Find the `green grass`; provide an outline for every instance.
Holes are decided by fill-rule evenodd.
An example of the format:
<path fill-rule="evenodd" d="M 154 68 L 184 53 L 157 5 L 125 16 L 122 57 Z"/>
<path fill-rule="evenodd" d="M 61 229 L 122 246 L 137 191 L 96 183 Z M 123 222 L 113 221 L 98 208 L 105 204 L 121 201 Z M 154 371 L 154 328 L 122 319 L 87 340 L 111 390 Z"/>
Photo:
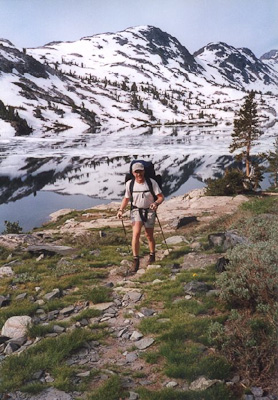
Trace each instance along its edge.
<path fill-rule="evenodd" d="M 36 303 L 31 303 L 27 300 L 23 300 L 19 302 L 12 302 L 9 306 L 2 308 L 1 307 L 0 320 L 0 326 L 2 327 L 8 318 L 9 318 L 13 316 L 33 316 L 39 307 Z"/>
<path fill-rule="evenodd" d="M 138 389 L 137 391 L 140 395 L 140 400 L 238 400 L 224 384 L 217 384 L 205 391 L 199 392 L 187 391 L 183 391 L 171 389 L 162 389 L 164 390 L 154 392 L 147 389 L 143 388 Z"/>
<path fill-rule="evenodd" d="M 108 302 L 112 300 L 111 293 L 111 289 L 103 286 L 98 286 L 90 288 L 85 288 L 83 291 L 82 296 L 85 301 L 90 301 L 94 303 L 95 304 Z"/>
<path fill-rule="evenodd" d="M 278 201 L 277 197 L 273 197 L 269 196 L 269 197 L 256 198 L 242 204 L 241 207 L 242 210 L 251 212 L 253 214 L 259 215 L 257 214 L 272 213 L 277 214 L 278 212 Z"/>
<path fill-rule="evenodd" d="M 181 316 L 173 320 L 172 326 L 169 331 L 163 334 L 160 338 L 161 341 L 170 342 L 183 341 L 192 340 L 196 342 L 201 343 L 207 346 L 209 345 L 209 340 L 207 334 L 208 328 L 213 320 L 213 318 L 206 317 L 200 318 L 191 317 L 188 315 L 183 320 Z"/>
<path fill-rule="evenodd" d="M 96 390 L 94 390 L 92 394 L 88 397 L 88 400 L 102 400 L 106 399 L 113 400 L 118 400 L 121 398 L 126 398 L 127 393 L 124 393 L 124 390 L 122 389 L 120 376 L 116 375 L 113 375 L 99 388 Z"/>
<path fill-rule="evenodd" d="M 94 309 L 86 309 L 82 311 L 76 316 L 73 316 L 72 319 L 74 321 L 79 321 L 83 319 L 88 319 L 96 317 L 99 317 L 101 315 L 101 311 Z"/>
<path fill-rule="evenodd" d="M 60 381 L 62 376 L 64 376 L 65 366 L 62 364 L 70 354 L 82 347 L 83 344 L 90 340 L 94 340 L 95 336 L 90 331 L 83 329 L 77 329 L 72 332 L 61 335 L 55 338 L 47 338 L 41 341 L 33 347 L 31 347 L 22 353 L 17 355 L 13 355 L 7 358 L 2 362 L 0 370 L 1 377 L 0 386 L 0 391 L 16 390 L 22 386 L 27 384 L 34 373 L 40 370 L 48 371 L 51 374 L 55 374 L 58 384 Z"/>
<path fill-rule="evenodd" d="M 40 325 L 42 324 L 34 325 L 28 327 L 28 337 L 35 339 L 37 337 L 42 337 L 48 334 L 53 332 L 53 326 L 56 325 L 66 328 L 68 325 L 68 323 L 62 322 L 58 322 L 54 321 L 56 322 L 52 322 L 46 325 Z"/>
<path fill-rule="evenodd" d="M 189 383 L 202 375 L 209 379 L 225 380 L 230 378 L 231 366 L 212 344 L 209 340 L 209 328 L 214 321 L 224 323 L 228 317 L 228 309 L 223 301 L 216 297 L 197 294 L 189 300 L 185 299 L 184 284 L 196 280 L 215 286 L 216 275 L 214 265 L 209 265 L 205 269 L 183 270 L 178 273 L 175 280 L 171 280 L 171 270 L 167 265 L 174 263 L 183 263 L 184 257 L 190 250 L 185 244 L 176 247 L 161 263 L 162 268 L 147 271 L 135 284 L 143 290 L 143 299 L 134 307 L 138 312 L 143 306 L 157 310 L 158 314 L 151 317 L 142 318 L 137 328 L 145 335 L 151 335 L 155 340 L 155 344 L 141 354 L 142 360 L 149 364 L 153 372 L 157 372 L 162 382 L 172 379 L 179 379 L 179 388 L 152 391 L 139 385 L 132 390 L 139 393 L 141 400 L 230 400 L 236 399 L 225 384 L 218 384 L 203 392 L 183 391 L 179 389 L 183 384 Z M 87 301 L 97 303 L 112 301 L 112 291 L 102 283 L 108 276 L 110 266 L 119 265 L 127 251 L 126 242 L 122 229 L 107 228 L 103 229 L 105 237 L 99 237 L 99 230 L 91 230 L 88 234 L 78 238 L 67 236 L 61 238 L 64 244 L 73 246 L 76 250 L 75 258 L 66 258 L 66 263 L 60 263 L 61 256 L 47 257 L 38 262 L 28 253 L 15 253 L 13 259 L 19 259 L 19 264 L 14 266 L 15 277 L 2 279 L 0 284 L 1 294 L 12 294 L 12 301 L 10 305 L 1 309 L 0 323 L 4 323 L 9 316 L 18 315 L 33 315 L 39 306 L 26 300 L 17 303 L 14 299 L 19 294 L 25 292 L 38 298 L 58 287 L 62 290 L 69 290 L 62 297 L 45 303 L 42 307 L 46 312 Z M 11 355 L 2 362 L 0 370 L 1 377 L 0 392 L 20 390 L 36 394 L 49 385 L 30 381 L 30 377 L 39 370 L 47 371 L 55 380 L 50 385 L 65 391 L 84 391 L 87 400 L 116 400 L 129 397 L 122 387 L 121 377 L 132 375 L 137 382 L 145 376 L 145 370 L 135 373 L 127 367 L 116 369 L 115 365 L 105 366 L 116 373 L 96 389 L 93 373 L 79 384 L 73 384 L 76 373 L 82 371 L 82 367 L 70 366 L 66 365 L 66 359 L 86 342 L 92 340 L 97 340 L 105 345 L 110 333 L 109 324 L 92 324 L 86 328 L 64 333 L 54 338 L 45 338 L 46 333 L 52 332 L 54 324 L 66 325 L 58 321 L 54 321 L 46 325 L 36 325 L 28 329 L 29 337 L 42 337 L 41 341 L 17 356 Z M 207 234 L 214 229 L 227 230 L 234 221 L 237 228 L 241 219 L 262 213 L 277 213 L 277 198 L 263 197 L 244 204 L 236 216 L 225 217 L 202 230 L 202 237 L 207 239 Z M 100 316 L 102 312 L 92 309 L 87 309 L 74 316 L 66 323 L 70 325 L 78 321 Z M 57 225 L 72 217 L 82 220 L 82 211 L 61 218 Z M 6 263 L 8 253 L 0 248 L 0 264 Z M 195 239 L 189 235 L 200 235 L 200 230 L 185 231 L 190 241 Z M 212 252 L 208 248 L 206 239 L 202 239 L 205 252 Z M 146 240 L 141 247 L 142 254 L 147 252 Z M 151 283 L 158 278 L 163 281 L 156 286 Z M 38 295 L 35 290 L 35 286 L 42 287 Z M 100 250 L 94 255 L 90 254 L 90 250 Z M 98 371 L 94 373 L 99 376 L 104 371 Z M 95 213 L 92 218 L 98 218 L 99 213 Z M 157 235 L 158 242 L 163 240 Z M 131 239 L 131 231 L 127 234 Z"/>

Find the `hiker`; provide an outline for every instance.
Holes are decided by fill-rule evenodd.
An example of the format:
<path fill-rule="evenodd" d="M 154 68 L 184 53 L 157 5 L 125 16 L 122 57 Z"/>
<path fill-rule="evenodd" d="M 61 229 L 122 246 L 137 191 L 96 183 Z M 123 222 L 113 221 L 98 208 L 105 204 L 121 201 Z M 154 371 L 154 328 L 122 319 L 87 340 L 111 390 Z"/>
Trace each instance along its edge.
<path fill-rule="evenodd" d="M 147 237 L 150 253 L 148 262 L 151 263 L 155 262 L 155 251 L 154 228 L 156 213 L 158 206 L 163 202 L 164 197 L 158 184 L 154 179 L 145 177 L 145 169 L 143 164 L 139 162 L 135 162 L 132 166 L 132 174 L 134 178 L 126 182 L 126 191 L 117 214 L 117 217 L 121 219 L 124 211 L 130 200 L 131 202 L 131 218 L 133 230 L 132 239 L 132 252 L 134 257 L 132 271 L 134 274 L 138 271 L 140 263 L 139 258 L 139 250 L 140 246 L 139 241 L 142 227 L 144 224 L 146 239 Z M 130 189 L 134 179 L 134 184 L 132 194 Z M 148 181 L 151 181 L 152 191 L 149 186 Z M 156 200 L 153 195 L 153 193 L 156 197 Z"/>

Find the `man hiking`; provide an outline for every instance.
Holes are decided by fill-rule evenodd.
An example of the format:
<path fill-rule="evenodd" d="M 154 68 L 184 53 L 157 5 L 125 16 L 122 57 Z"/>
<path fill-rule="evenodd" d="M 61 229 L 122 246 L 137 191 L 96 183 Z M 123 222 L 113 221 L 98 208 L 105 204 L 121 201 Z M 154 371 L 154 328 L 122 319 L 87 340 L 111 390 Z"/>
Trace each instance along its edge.
<path fill-rule="evenodd" d="M 163 202 L 164 197 L 158 184 L 154 179 L 145 177 L 145 169 L 143 164 L 139 162 L 135 162 L 132 166 L 132 174 L 134 178 L 126 182 L 126 191 L 117 214 L 117 217 L 121 219 L 125 208 L 131 200 L 131 218 L 133 231 L 132 238 L 132 251 L 134 259 L 133 261 L 132 272 L 135 273 L 138 271 L 140 263 L 139 258 L 139 253 L 140 245 L 139 241 L 142 227 L 144 224 L 146 239 L 147 237 L 150 253 L 148 262 L 152 264 L 155 260 L 155 251 L 154 228 L 157 207 Z"/>

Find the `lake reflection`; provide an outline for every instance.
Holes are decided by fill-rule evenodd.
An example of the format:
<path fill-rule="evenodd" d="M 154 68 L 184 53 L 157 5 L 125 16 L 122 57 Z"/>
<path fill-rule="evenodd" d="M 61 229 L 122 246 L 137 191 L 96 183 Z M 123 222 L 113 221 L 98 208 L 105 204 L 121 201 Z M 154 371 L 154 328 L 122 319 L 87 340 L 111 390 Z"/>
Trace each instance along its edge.
<path fill-rule="evenodd" d="M 234 160 L 229 151 L 229 146 L 231 138 L 231 128 L 221 129 L 211 127 L 190 129 L 183 127 L 162 128 L 151 128 L 127 129 L 115 132 L 101 130 L 92 134 L 77 133 L 66 131 L 58 135 L 49 133 L 42 138 L 38 137 L 21 137 L 13 138 L 0 142 L 0 218 L 2 220 L 16 221 L 20 212 L 28 215 L 27 219 L 34 219 L 34 213 L 47 215 L 58 209 L 67 207 L 58 195 L 50 194 L 48 199 L 45 193 L 52 192 L 73 195 L 83 195 L 89 202 L 93 198 L 101 202 L 112 200 L 119 200 L 123 194 L 125 175 L 128 171 L 130 162 L 133 158 L 152 160 L 155 164 L 157 171 L 162 174 L 164 185 L 164 192 L 167 197 L 184 193 L 195 188 L 204 186 L 204 181 L 209 177 L 216 177 L 221 175 L 226 167 L 233 164 Z M 264 135 L 257 147 L 258 151 L 268 150 L 273 140 Z M 72 197 L 70 208 L 84 208 L 82 197 Z M 26 198 L 26 211 L 23 207 L 23 201 L 18 208 L 12 201 Z M 62 196 L 64 200 L 72 196 Z M 35 225 L 40 225 L 39 219 Z M 37 196 L 33 197 L 34 192 Z"/>
<path fill-rule="evenodd" d="M 57 210 L 66 208 L 81 209 L 85 209 L 100 204 L 106 203 L 109 201 L 91 198 L 83 195 L 63 195 L 45 191 L 41 191 L 36 194 L 36 196 L 30 195 L 14 202 L 0 205 L 0 234 L 5 228 L 4 221 L 19 222 L 25 233 L 35 227 L 38 227 L 49 220 L 49 215 Z"/>

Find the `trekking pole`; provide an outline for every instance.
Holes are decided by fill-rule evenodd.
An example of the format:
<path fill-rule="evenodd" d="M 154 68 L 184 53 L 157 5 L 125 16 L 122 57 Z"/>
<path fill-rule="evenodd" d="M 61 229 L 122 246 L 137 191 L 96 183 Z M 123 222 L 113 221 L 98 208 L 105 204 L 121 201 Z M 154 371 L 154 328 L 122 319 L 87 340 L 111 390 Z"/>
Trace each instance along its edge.
<path fill-rule="evenodd" d="M 159 219 L 157 213 L 155 213 L 156 215 L 156 217 L 158 221 L 161 231 L 164 241 L 165 244 L 168 251 L 169 253 L 169 248 L 166 241 L 162 227 Z"/>
<path fill-rule="evenodd" d="M 122 225 L 124 231 L 126 242 L 127 247 L 128 249 L 128 253 L 130 251 L 129 244 L 127 237 L 127 234 L 126 229 L 124 224 L 123 219 L 121 219 Z"/>

